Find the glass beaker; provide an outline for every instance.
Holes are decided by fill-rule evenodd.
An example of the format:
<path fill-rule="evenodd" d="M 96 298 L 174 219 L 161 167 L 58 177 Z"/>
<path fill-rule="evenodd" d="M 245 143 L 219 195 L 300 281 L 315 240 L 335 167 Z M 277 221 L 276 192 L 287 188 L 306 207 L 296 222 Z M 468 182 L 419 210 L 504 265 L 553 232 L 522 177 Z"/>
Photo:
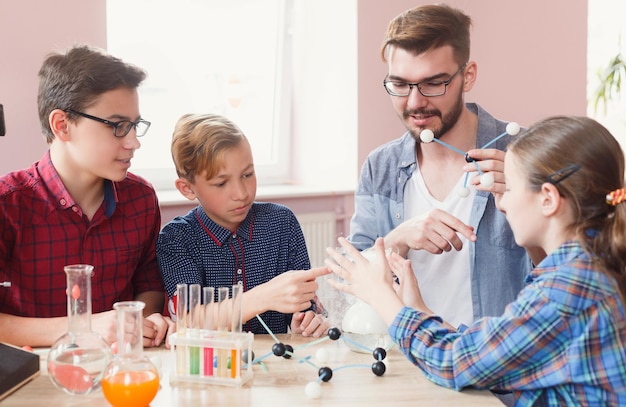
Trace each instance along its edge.
<path fill-rule="evenodd" d="M 128 406 L 145 407 L 154 399 L 159 388 L 159 374 L 156 367 L 143 353 L 143 336 L 142 331 L 144 302 L 138 301 L 125 301 L 114 304 L 114 308 L 117 312 L 118 322 L 117 329 L 118 339 L 117 354 L 107 367 L 102 380 L 102 389 L 106 400 L 115 407 Z"/>
<path fill-rule="evenodd" d="M 344 336 L 351 341 L 345 342 L 351 350 L 360 353 L 369 353 L 375 348 L 379 347 L 386 348 L 390 347 L 393 343 L 388 333 L 387 325 L 375 309 L 365 302 L 355 296 L 346 295 L 352 304 L 349 307 L 346 311 L 342 320 L 342 328 Z M 371 261 L 376 259 L 376 252 L 371 248 L 360 252 L 364 257 Z M 390 255 L 392 249 L 387 249 L 385 254 Z"/>
<path fill-rule="evenodd" d="M 68 332 L 62 336 L 53 344 L 48 355 L 47 362 L 48 373 L 53 383 L 59 388 L 70 394 L 80 395 L 89 393 L 99 387 L 104 371 L 111 359 L 111 348 L 102 337 L 91 330 L 91 278 L 94 266 L 82 264 L 64 266 L 67 279 Z"/>

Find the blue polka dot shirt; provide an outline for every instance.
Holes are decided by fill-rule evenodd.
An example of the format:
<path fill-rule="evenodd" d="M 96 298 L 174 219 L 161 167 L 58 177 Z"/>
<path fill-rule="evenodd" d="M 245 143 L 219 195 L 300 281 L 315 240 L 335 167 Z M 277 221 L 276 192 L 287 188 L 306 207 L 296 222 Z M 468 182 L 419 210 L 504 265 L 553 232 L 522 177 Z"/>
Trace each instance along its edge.
<path fill-rule="evenodd" d="M 305 270 L 311 268 L 304 236 L 294 213 L 288 208 L 280 204 L 255 202 L 239 229 L 234 233 L 213 222 L 199 206 L 193 209 L 183 216 L 176 217 L 161 230 L 156 247 L 158 261 L 168 295 L 171 299 L 176 292 L 176 284 L 199 284 L 203 287 L 231 287 L 235 284 L 241 284 L 244 292 L 270 280 L 274 277 L 289 270 Z M 273 333 L 286 333 L 290 325 L 292 315 L 268 310 L 260 316 Z M 256 317 L 244 324 L 243 329 L 258 334 L 268 333 Z"/>

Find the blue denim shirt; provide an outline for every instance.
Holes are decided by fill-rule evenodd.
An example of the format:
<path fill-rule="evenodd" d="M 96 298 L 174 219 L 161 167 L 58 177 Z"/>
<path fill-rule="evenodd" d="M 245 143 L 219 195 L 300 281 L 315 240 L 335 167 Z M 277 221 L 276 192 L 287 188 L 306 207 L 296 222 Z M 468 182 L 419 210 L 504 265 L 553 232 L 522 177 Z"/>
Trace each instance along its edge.
<path fill-rule="evenodd" d="M 477 237 L 476 243 L 469 243 L 472 303 L 474 320 L 484 316 L 494 316 L 501 315 L 506 305 L 514 300 L 524 285 L 524 280 L 531 268 L 531 261 L 524 249 L 516 245 L 512 232 L 505 217 L 497 208 L 492 193 L 477 190 L 473 201 L 469 224 L 474 226 Z M 349 239 L 360 251 L 371 247 L 377 237 L 383 237 L 404 221 L 404 188 L 416 168 L 416 142 L 408 131 L 402 137 L 379 147 L 370 153 L 362 168 L 359 184 L 355 193 L 355 211 L 350 224 L 351 231 Z M 505 132 L 507 123 L 494 118 L 477 104 L 467 102 L 468 109 L 478 117 L 477 149 Z M 488 147 L 504 150 L 512 136 L 507 135 Z M 413 264 L 414 269 L 420 264 Z"/>

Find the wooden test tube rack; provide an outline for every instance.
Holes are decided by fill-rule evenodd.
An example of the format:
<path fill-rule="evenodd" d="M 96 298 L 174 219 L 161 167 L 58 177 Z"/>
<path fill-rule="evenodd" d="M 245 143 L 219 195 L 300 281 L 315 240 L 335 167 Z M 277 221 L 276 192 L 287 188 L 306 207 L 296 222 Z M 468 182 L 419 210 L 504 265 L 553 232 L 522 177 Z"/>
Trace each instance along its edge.
<path fill-rule="evenodd" d="M 200 370 L 189 368 L 184 372 L 174 369 L 170 372 L 170 383 L 174 384 L 183 382 L 205 384 L 212 384 L 232 386 L 242 386 L 253 378 L 252 361 L 243 362 L 241 356 L 245 350 L 249 358 L 253 355 L 252 346 L 254 334 L 250 332 L 237 333 L 233 332 L 199 330 L 193 333 L 188 330 L 183 333 L 177 332 L 170 335 L 169 340 L 171 351 L 176 359 L 174 366 L 185 366 L 190 367 L 194 365 L 192 358 L 199 356 Z M 211 364 L 204 363 L 206 354 L 210 355 Z M 194 347 L 200 351 L 195 354 L 190 350 Z M 224 354 L 227 358 L 221 358 Z"/>

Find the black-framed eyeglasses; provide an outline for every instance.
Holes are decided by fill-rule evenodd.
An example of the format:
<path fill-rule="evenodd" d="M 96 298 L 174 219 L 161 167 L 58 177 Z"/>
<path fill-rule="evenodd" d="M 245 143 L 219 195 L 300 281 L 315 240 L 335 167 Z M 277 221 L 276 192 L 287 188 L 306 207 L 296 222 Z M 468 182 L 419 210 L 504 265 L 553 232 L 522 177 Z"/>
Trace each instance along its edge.
<path fill-rule="evenodd" d="M 430 80 L 414 83 L 410 83 L 397 80 L 391 80 L 386 78 L 383 82 L 384 87 L 388 94 L 394 96 L 405 97 L 409 96 L 412 88 L 416 87 L 420 93 L 422 95 L 426 97 L 432 97 L 444 95 L 446 93 L 447 87 L 456 76 L 467 66 L 468 62 L 465 62 L 447 81 Z"/>
<path fill-rule="evenodd" d="M 551 174 L 547 176 L 547 181 L 552 184 L 556 185 L 572 175 L 580 169 L 580 165 L 576 164 L 571 164 L 558 170 Z"/>
<path fill-rule="evenodd" d="M 125 120 L 115 122 L 71 109 L 68 109 L 64 112 L 73 113 L 92 120 L 100 122 L 113 128 L 113 133 L 115 137 L 121 138 L 125 137 L 134 127 L 137 138 L 145 135 L 151 124 L 149 121 L 142 119 L 137 120 L 136 122 Z"/>

